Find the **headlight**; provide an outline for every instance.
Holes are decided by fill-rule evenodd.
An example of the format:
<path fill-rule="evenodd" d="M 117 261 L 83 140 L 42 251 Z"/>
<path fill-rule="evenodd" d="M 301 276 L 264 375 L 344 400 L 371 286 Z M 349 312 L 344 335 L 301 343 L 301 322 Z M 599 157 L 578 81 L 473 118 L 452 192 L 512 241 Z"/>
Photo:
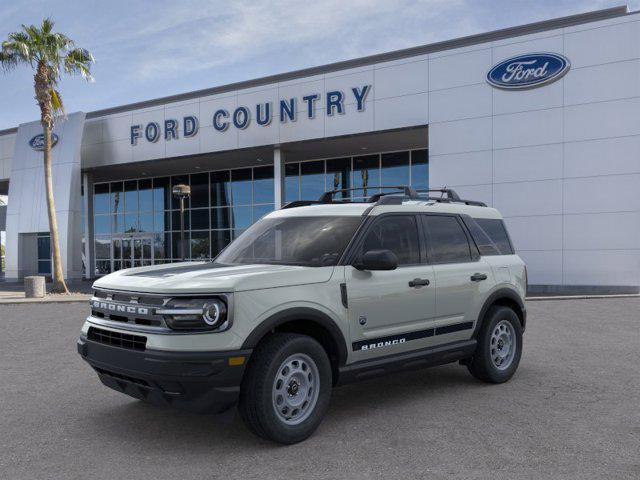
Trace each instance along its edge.
<path fill-rule="evenodd" d="M 191 299 L 173 298 L 163 308 L 156 310 L 156 313 L 163 316 L 168 327 L 175 330 L 210 330 L 223 331 L 230 327 L 227 304 L 223 298 L 213 298 Z"/>

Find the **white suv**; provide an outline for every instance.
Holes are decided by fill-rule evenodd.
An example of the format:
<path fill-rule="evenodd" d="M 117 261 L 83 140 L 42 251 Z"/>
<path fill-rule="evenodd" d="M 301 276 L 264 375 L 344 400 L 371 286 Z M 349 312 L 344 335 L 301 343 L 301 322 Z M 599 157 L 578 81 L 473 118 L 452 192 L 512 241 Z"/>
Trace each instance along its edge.
<path fill-rule="evenodd" d="M 493 383 L 505 382 L 515 373 L 520 360 L 525 322 L 526 269 L 522 260 L 515 254 L 499 212 L 478 202 L 462 200 L 451 190 L 417 192 L 409 187 L 391 187 L 360 202 L 335 198 L 351 196 L 351 191 L 326 192 L 318 201 L 293 203 L 262 218 L 225 249 L 213 262 L 191 262 L 121 270 L 95 281 L 91 309 L 78 342 L 78 350 L 104 384 L 133 397 L 203 413 L 225 412 L 237 404 L 243 420 L 254 433 L 280 443 L 297 443 L 312 434 L 326 413 L 333 386 L 385 373 L 459 361 L 478 379 Z"/>

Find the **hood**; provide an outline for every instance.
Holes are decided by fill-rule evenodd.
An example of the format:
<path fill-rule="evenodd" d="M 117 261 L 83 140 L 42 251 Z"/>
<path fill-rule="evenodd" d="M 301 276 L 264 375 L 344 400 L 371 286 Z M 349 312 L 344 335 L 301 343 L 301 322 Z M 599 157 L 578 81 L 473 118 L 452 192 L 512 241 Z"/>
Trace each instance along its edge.
<path fill-rule="evenodd" d="M 99 279 L 94 283 L 95 288 L 154 293 L 209 293 L 243 291 L 327 282 L 330 278 L 334 267 L 311 267 L 263 264 L 230 266 L 208 262 L 185 262 L 120 270 Z"/>

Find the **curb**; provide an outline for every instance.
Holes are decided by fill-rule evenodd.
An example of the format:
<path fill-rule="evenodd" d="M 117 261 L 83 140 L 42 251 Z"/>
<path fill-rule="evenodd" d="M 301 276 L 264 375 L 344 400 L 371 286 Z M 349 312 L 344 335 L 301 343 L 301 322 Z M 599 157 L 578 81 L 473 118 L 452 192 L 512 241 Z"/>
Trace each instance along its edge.
<path fill-rule="evenodd" d="M 568 300 L 595 299 L 601 299 L 624 298 L 640 298 L 640 294 L 612 294 L 610 295 L 576 295 L 554 296 L 546 296 L 526 297 L 526 301 L 545 301 Z"/>

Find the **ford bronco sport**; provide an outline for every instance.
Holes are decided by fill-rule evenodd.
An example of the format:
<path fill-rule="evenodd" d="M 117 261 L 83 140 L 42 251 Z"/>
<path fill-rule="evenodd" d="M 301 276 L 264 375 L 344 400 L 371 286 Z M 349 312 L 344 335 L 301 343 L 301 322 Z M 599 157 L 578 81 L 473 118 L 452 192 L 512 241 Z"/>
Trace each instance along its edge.
<path fill-rule="evenodd" d="M 95 281 L 90 313 L 78 340 L 78 350 L 106 386 L 139 399 L 203 413 L 221 413 L 237 405 L 247 427 L 259 436 L 285 444 L 302 441 L 315 431 L 328 407 L 333 386 L 386 373 L 460 361 L 476 379 L 492 383 L 509 381 L 519 365 L 525 322 L 526 268 L 514 251 L 499 211 L 478 202 L 463 200 L 451 189 L 417 191 L 409 187 L 390 187 L 360 201 L 349 201 L 350 191 L 328 191 L 317 201 L 297 201 L 263 217 L 210 262 L 193 262 L 142 267 L 118 271 Z"/>

